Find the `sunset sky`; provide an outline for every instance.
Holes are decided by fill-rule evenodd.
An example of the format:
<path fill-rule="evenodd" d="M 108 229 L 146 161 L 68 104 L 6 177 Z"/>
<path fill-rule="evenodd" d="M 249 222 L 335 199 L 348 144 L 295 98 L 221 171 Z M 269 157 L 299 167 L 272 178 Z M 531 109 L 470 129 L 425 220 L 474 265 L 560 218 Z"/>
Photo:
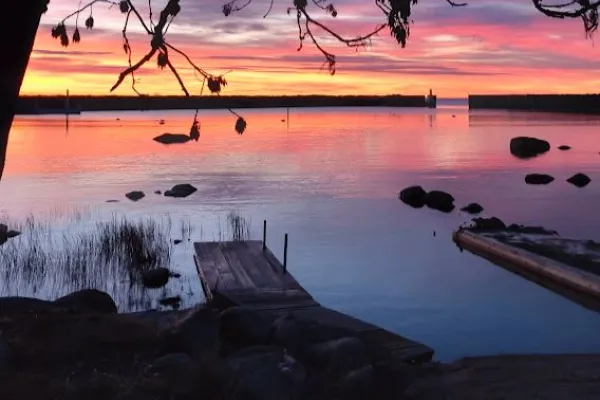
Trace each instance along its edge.
<path fill-rule="evenodd" d="M 594 47 L 594 39 L 586 39 L 581 21 L 548 19 L 534 10 L 530 0 L 477 0 L 463 8 L 452 8 L 443 0 L 422 1 L 414 8 L 414 21 L 408 46 L 402 49 L 385 29 L 374 39 L 371 47 L 357 52 L 319 32 L 322 44 L 338 58 L 337 72 L 333 77 L 320 68 L 324 58 L 308 41 L 298 53 L 298 33 L 294 15 L 287 15 L 288 1 L 276 0 L 269 17 L 263 18 L 270 0 L 256 0 L 247 8 L 226 18 L 221 11 L 222 2 L 215 0 L 181 0 L 182 11 L 169 30 L 167 41 L 187 53 L 197 65 L 216 75 L 227 73 L 228 84 L 223 95 L 333 94 L 423 94 L 431 88 L 442 97 L 465 97 L 471 93 L 596 93 L 600 91 L 600 48 Z M 77 8 L 79 0 L 51 0 L 48 12 L 43 16 L 21 93 L 25 95 L 40 94 L 63 94 L 68 88 L 72 94 L 107 95 L 119 72 L 127 67 L 127 57 L 123 51 L 121 33 L 124 17 L 117 8 L 100 3 L 94 6 L 95 29 L 87 30 L 83 27 L 90 10 L 83 11 L 79 21 L 82 41 L 65 48 L 50 35 L 51 27 Z M 314 6 L 309 7 L 312 15 L 349 38 L 367 32 L 383 21 L 384 17 L 373 1 L 353 0 L 334 1 L 339 13 L 335 20 Z M 155 59 L 140 69 L 137 89 L 146 94 L 182 94 L 180 88 L 171 72 L 157 68 Z M 143 34 L 139 22 L 130 26 L 130 39 L 134 52 L 134 61 L 147 52 L 149 37 Z M 191 93 L 198 94 L 201 86 L 185 59 L 173 55 L 171 59 L 179 70 Z M 132 95 L 131 80 L 127 79 L 113 94 Z M 133 0 L 144 16 L 148 15 L 147 0 Z M 155 16 L 167 0 L 153 0 Z M 66 22 L 71 37 L 75 23 L 74 18 Z"/>

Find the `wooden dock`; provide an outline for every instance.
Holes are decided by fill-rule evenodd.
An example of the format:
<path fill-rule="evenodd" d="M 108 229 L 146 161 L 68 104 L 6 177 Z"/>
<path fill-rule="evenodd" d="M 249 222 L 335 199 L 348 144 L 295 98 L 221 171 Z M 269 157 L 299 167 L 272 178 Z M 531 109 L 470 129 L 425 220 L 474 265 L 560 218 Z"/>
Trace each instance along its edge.
<path fill-rule="evenodd" d="M 207 301 L 211 303 L 216 295 L 222 296 L 234 304 L 252 308 L 258 312 L 273 315 L 292 314 L 298 318 L 315 321 L 348 329 L 368 344 L 377 345 L 394 358 L 402 361 L 414 363 L 428 362 L 432 359 L 433 351 L 430 347 L 395 334 L 368 323 L 322 306 L 300 285 L 286 269 L 286 263 L 282 264 L 265 245 L 263 241 L 210 242 L 194 243 L 195 251 L 194 259 Z"/>

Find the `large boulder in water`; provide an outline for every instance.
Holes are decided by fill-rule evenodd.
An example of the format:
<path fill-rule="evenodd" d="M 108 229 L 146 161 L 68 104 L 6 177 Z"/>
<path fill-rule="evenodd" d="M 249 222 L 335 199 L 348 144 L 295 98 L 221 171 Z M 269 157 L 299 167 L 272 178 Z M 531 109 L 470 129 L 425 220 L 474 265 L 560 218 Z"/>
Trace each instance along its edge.
<path fill-rule="evenodd" d="M 399 199 L 404 203 L 415 208 L 422 208 L 425 204 L 427 193 L 421 186 L 411 186 L 402 190 L 399 194 Z"/>
<path fill-rule="evenodd" d="M 164 196 L 182 198 L 187 197 L 197 191 L 197 188 L 191 185 L 186 183 L 187 184 L 178 184 L 174 186 L 169 190 L 165 191 Z"/>
<path fill-rule="evenodd" d="M 567 183 L 568 182 L 580 188 L 587 186 L 591 181 L 591 180 L 586 174 L 580 173 L 578 173 L 567 179 Z"/>
<path fill-rule="evenodd" d="M 442 191 L 434 190 L 427 193 L 425 200 L 425 204 L 430 208 L 447 213 L 448 213 L 454 210 L 455 206 L 453 203 L 454 201 L 454 197 L 448 193 Z"/>
<path fill-rule="evenodd" d="M 153 140 L 163 144 L 180 144 L 189 142 L 191 139 L 191 137 L 187 135 L 183 134 L 164 133 L 164 134 L 158 136 L 153 138 Z"/>
<path fill-rule="evenodd" d="M 550 175 L 546 174 L 539 174 L 535 173 L 533 174 L 527 174 L 525 177 L 525 181 L 527 184 L 536 185 L 546 185 L 550 183 L 556 179 Z"/>
<path fill-rule="evenodd" d="M 546 152 L 550 150 L 550 145 L 548 141 L 531 137 L 516 137 L 511 139 L 510 144 L 510 150 L 511 154 L 519 158 L 530 158 Z"/>
<path fill-rule="evenodd" d="M 143 191 L 132 191 L 125 194 L 125 195 L 129 200 L 133 201 L 137 201 L 145 197 L 145 195 Z"/>

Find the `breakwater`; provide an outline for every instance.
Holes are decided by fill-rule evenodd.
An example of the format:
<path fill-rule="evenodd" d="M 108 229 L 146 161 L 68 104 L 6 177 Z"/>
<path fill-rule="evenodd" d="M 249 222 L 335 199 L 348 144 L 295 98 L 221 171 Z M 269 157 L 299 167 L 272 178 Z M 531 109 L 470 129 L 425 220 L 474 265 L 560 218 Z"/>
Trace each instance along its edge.
<path fill-rule="evenodd" d="M 427 107 L 426 96 L 406 96 L 400 95 L 378 96 L 328 96 L 322 95 L 296 96 L 206 96 L 69 96 L 69 108 L 81 111 L 117 111 L 140 110 L 211 109 L 239 108 L 318 107 L 353 107 L 357 106 L 374 107 Z M 62 110 L 66 111 L 67 103 L 65 96 L 21 96 L 18 101 L 17 114 L 40 114 L 48 111 L 55 112 Z"/>
<path fill-rule="evenodd" d="M 600 115 L 600 94 L 582 94 L 578 95 L 574 94 L 557 95 L 551 94 L 528 94 L 524 95 L 469 95 L 469 109 L 501 109 L 512 110 L 535 111 L 559 112 L 570 113 L 593 114 Z"/>

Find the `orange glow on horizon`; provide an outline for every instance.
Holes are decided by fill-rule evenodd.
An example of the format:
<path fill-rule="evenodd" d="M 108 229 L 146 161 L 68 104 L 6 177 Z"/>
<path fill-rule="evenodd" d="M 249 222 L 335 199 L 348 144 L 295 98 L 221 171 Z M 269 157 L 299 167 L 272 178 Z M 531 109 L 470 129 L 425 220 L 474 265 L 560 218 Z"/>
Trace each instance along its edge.
<path fill-rule="evenodd" d="M 330 40 L 325 40 L 326 48 L 338 56 L 337 72 L 333 77 L 320 68 L 324 57 L 308 42 L 301 51 L 295 51 L 298 45 L 294 22 L 281 15 L 270 20 L 257 17 L 255 27 L 243 18 L 237 22 L 249 27 L 245 37 L 239 33 L 230 33 L 223 25 L 232 20 L 219 17 L 205 23 L 215 34 L 206 33 L 188 25 L 178 26 L 170 36 L 171 43 L 186 51 L 195 63 L 215 75 L 226 73 L 229 84 L 224 90 L 225 95 L 361 94 L 370 95 L 400 94 L 413 95 L 427 93 L 430 87 L 441 97 L 465 97 L 469 94 L 484 93 L 580 93 L 597 92 L 600 85 L 598 74 L 589 72 L 600 70 L 600 55 L 591 41 L 584 39 L 579 21 L 561 21 L 536 17 L 528 26 L 481 22 L 477 20 L 455 20 L 439 25 L 432 14 L 427 14 L 430 18 L 414 25 L 407 48 L 403 49 L 384 33 L 375 39 L 371 48 L 358 53 Z M 133 95 L 130 77 L 113 93 L 109 92 L 119 73 L 127 67 L 127 57 L 123 52 L 120 32 L 113 27 L 108 30 L 82 30 L 82 42 L 65 48 L 49 34 L 49 24 L 55 23 L 61 13 L 73 6 L 61 0 L 53 0 L 54 14 L 43 17 L 21 91 L 22 95 L 43 95 L 62 94 L 68 89 L 74 95 Z M 136 73 L 139 91 L 152 95 L 178 95 L 183 93 L 169 69 L 160 70 L 153 59 Z M 365 9 L 362 5 L 351 4 L 345 11 L 356 14 L 356 18 L 335 21 L 334 26 L 348 36 L 372 29 L 372 21 L 359 19 Z M 184 59 L 171 52 L 171 58 L 192 94 L 200 94 L 201 83 Z M 130 34 L 135 61 L 139 59 L 148 47 L 146 35 Z M 101 15 L 116 27 L 122 19 L 122 15 L 106 12 Z"/>

